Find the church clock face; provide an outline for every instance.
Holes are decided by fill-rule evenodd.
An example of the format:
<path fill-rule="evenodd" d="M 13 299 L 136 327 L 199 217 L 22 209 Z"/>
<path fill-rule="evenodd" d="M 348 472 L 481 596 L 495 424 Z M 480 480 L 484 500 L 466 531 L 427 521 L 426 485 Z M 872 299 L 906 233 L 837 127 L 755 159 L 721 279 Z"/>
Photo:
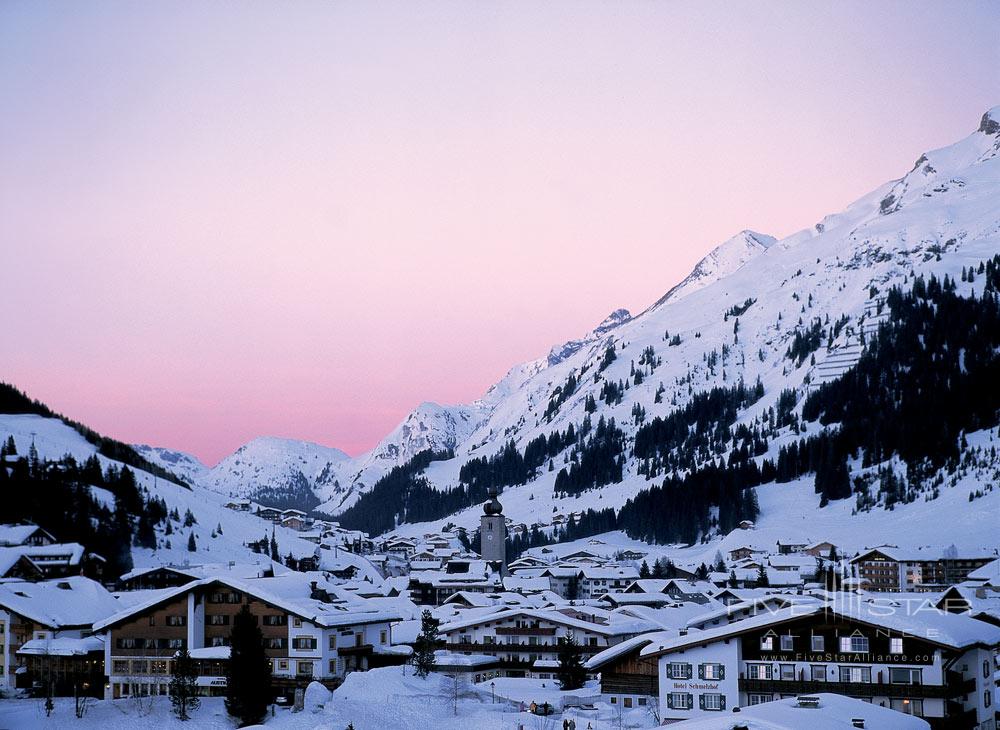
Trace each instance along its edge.
<path fill-rule="evenodd" d="M 493 535 L 487 535 L 486 537 L 488 541 L 492 541 L 493 539 Z"/>

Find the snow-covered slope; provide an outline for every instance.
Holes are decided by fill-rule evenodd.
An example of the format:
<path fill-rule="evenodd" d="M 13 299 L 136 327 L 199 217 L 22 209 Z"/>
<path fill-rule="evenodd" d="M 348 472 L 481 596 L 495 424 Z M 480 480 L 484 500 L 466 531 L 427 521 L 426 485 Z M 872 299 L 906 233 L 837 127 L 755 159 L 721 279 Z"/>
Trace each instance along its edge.
<path fill-rule="evenodd" d="M 534 437 L 583 421 L 588 396 L 597 402 L 592 418 L 614 417 L 629 438 L 636 430 L 631 414 L 636 403 L 646 410 L 646 419 L 669 413 L 686 402 L 692 392 L 760 378 L 767 395 L 746 414 L 747 419 L 771 406 L 784 387 L 804 393 L 827 357 L 858 350 L 859 333 L 877 320 L 872 292 L 883 292 L 915 273 L 960 276 L 960 271 L 1000 252 L 1000 136 L 1000 107 L 990 111 L 978 130 L 953 145 L 923 154 L 913 169 L 810 228 L 777 242 L 743 237 L 744 250 L 757 250 L 733 271 L 677 297 L 669 294 L 654 306 L 552 364 L 535 362 L 519 387 L 506 389 L 490 406 L 489 416 L 456 451 L 456 459 L 433 463 L 425 474 L 440 489 L 458 486 L 458 470 L 471 456 L 491 455 L 512 437 L 521 448 Z M 503 501 L 506 513 L 518 522 L 586 508 L 620 505 L 649 484 L 630 461 L 623 482 L 584 493 L 578 498 L 557 499 L 552 492 L 555 473 L 544 471 L 525 486 L 507 489 Z M 829 351 L 821 346 L 815 367 L 808 359 L 799 365 L 784 356 L 799 322 L 847 317 L 848 323 Z M 627 388 L 619 405 L 606 405 L 599 396 L 604 382 L 628 382 L 645 349 L 652 347 L 659 362 L 653 367 L 644 366 L 645 381 Z M 554 392 L 572 373 L 580 384 L 549 420 L 544 414 Z M 478 519 L 477 507 L 448 520 L 474 527 Z M 613 344 L 618 358 L 594 378 L 609 343 Z M 654 395 L 662 383 L 663 395 L 657 403 Z M 905 509 L 934 509 L 918 503 Z"/>
<path fill-rule="evenodd" d="M 766 396 L 741 417 L 748 420 L 771 406 L 784 388 L 805 392 L 810 383 L 849 366 L 860 350 L 859 334 L 877 324 L 877 297 L 915 273 L 959 276 L 962 269 L 1000 252 L 1000 106 L 985 115 L 974 132 L 955 144 L 920 155 L 912 169 L 809 228 L 781 240 L 746 230 L 720 245 L 700 262 L 691 274 L 638 317 L 619 310 L 583 337 L 552 348 L 547 356 L 514 367 L 477 402 L 466 406 L 421 405 L 371 452 L 354 459 L 304 455 L 293 442 L 274 442 L 267 449 L 245 447 L 211 471 L 207 485 L 228 494 L 249 494 L 260 488 L 290 481 L 313 490 L 325 511 L 345 510 L 387 470 L 425 448 L 455 450 L 454 459 L 433 462 L 425 474 L 439 490 L 457 487 L 459 468 L 473 456 L 490 456 L 511 439 L 521 448 L 530 440 L 584 421 L 588 399 L 597 403 L 591 419 L 614 418 L 629 439 L 637 429 L 632 407 L 644 408 L 647 420 L 682 407 L 693 393 L 738 382 L 763 382 Z M 591 506 L 618 506 L 650 484 L 628 460 L 623 481 L 562 500 L 553 495 L 554 472 L 544 471 L 526 485 L 507 489 L 503 501 L 506 513 L 517 521 L 531 523 L 555 512 L 564 514 Z M 799 365 L 785 355 L 797 327 L 816 319 L 834 322 L 846 317 L 847 323 L 829 350 L 821 346 L 814 365 L 808 358 Z M 629 383 L 619 403 L 607 404 L 599 395 L 605 383 Z M 471 527 L 478 523 L 478 507 L 448 519 Z M 578 385 L 552 409 L 553 396 L 572 376 Z M 601 368 L 608 347 L 613 348 L 617 359 Z M 898 509 L 934 509 L 918 502 Z M 645 377 L 636 385 L 632 368 L 640 369 Z M 643 352 L 654 351 L 654 363 L 644 363 Z M 775 502 L 762 500 L 766 512 Z"/>
<path fill-rule="evenodd" d="M 191 484 L 203 483 L 210 469 L 193 455 L 187 453 L 166 448 L 139 444 L 133 447 L 138 453 L 150 462 L 167 470 Z"/>
<path fill-rule="evenodd" d="M 182 516 L 189 508 L 198 521 L 191 527 L 177 528 L 171 536 L 164 535 L 162 527 L 157 527 L 159 546 L 157 550 L 133 547 L 132 554 L 136 568 L 169 563 L 243 563 L 266 562 L 266 557 L 251 552 L 246 543 L 270 536 L 273 528 L 282 557 L 290 553 L 297 557 L 314 554 L 317 545 L 301 539 L 295 531 L 273 525 L 253 515 L 225 508 L 226 497 L 196 485 L 189 489 L 153 476 L 142 470 L 133 470 L 139 486 L 165 501 L 169 510 L 176 509 Z M 31 415 L 0 414 L 0 438 L 13 437 L 19 453 L 26 454 L 33 442 L 41 459 L 57 460 L 68 454 L 82 463 L 97 450 L 75 430 L 58 419 Z M 95 495 L 110 506 L 112 495 L 101 488 L 93 488 Z M 197 549 L 194 553 L 187 551 L 188 535 L 194 533 Z M 111 464 L 122 465 L 103 456 L 97 455 L 104 468 Z"/>
<path fill-rule="evenodd" d="M 316 501 L 315 494 L 325 489 L 338 489 L 350 462 L 350 457 L 340 450 L 308 442 L 270 437 L 261 437 L 249 442 L 221 461 L 206 474 L 201 482 L 205 486 L 226 496 L 249 498 L 278 506 L 312 506 Z"/>
<path fill-rule="evenodd" d="M 696 264 L 692 272 L 679 283 L 673 287 L 652 306 L 658 306 L 665 303 L 679 300 L 683 297 L 733 273 L 749 261 L 764 252 L 777 241 L 774 237 L 748 230 L 744 230 L 718 246 Z"/>

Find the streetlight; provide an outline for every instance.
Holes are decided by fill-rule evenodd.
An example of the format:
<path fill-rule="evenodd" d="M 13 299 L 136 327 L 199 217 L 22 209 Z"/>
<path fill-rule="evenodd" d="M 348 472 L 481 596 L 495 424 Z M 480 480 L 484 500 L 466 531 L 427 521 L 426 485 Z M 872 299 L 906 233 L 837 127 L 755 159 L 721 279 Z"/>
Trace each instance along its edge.
<path fill-rule="evenodd" d="M 491 681 L 490 685 L 491 689 L 491 699 L 494 704 L 495 702 L 495 682 Z"/>

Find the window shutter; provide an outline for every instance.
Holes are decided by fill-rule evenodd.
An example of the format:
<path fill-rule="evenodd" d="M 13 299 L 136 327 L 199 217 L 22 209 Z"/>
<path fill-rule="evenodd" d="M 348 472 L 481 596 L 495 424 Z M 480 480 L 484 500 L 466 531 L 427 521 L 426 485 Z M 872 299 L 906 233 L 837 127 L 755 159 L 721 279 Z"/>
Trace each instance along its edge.
<path fill-rule="evenodd" d="M 719 663 L 718 668 L 718 679 L 723 680 L 725 679 L 725 665 Z"/>
<path fill-rule="evenodd" d="M 699 707 L 701 710 L 705 710 L 705 696 L 703 695 L 699 695 Z"/>
<path fill-rule="evenodd" d="M 726 699 L 725 695 L 720 695 L 719 699 L 720 703 L 720 709 L 725 711 L 726 707 Z"/>
<path fill-rule="evenodd" d="M 690 693 L 686 693 L 686 707 L 689 709 L 693 708 L 693 695 Z"/>
<path fill-rule="evenodd" d="M 693 674 L 693 669 L 691 663 L 684 664 L 685 670 L 685 674 L 684 678 L 688 679 L 692 678 Z"/>
<path fill-rule="evenodd" d="M 674 709 L 674 699 L 673 694 L 668 693 L 666 698 L 667 700 L 667 707 L 670 709 Z"/>
<path fill-rule="evenodd" d="M 703 664 L 699 664 L 698 667 L 699 679 L 705 679 L 705 665 Z"/>

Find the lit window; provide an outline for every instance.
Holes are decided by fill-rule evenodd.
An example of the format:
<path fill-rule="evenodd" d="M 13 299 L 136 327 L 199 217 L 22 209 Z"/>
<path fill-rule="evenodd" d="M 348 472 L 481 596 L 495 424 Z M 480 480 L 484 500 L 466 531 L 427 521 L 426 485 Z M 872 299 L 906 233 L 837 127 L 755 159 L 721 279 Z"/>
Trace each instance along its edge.
<path fill-rule="evenodd" d="M 761 637 L 760 644 L 761 650 L 765 651 L 769 651 L 773 650 L 773 636 L 768 635 Z"/>
<path fill-rule="evenodd" d="M 903 654 L 903 639 L 900 637 L 891 637 L 889 642 L 890 646 L 890 653 L 895 654 Z"/>
<path fill-rule="evenodd" d="M 811 647 L 812 651 L 817 652 L 821 652 L 825 651 L 825 640 L 824 636 L 820 635 L 813 635 L 811 638 Z"/>

